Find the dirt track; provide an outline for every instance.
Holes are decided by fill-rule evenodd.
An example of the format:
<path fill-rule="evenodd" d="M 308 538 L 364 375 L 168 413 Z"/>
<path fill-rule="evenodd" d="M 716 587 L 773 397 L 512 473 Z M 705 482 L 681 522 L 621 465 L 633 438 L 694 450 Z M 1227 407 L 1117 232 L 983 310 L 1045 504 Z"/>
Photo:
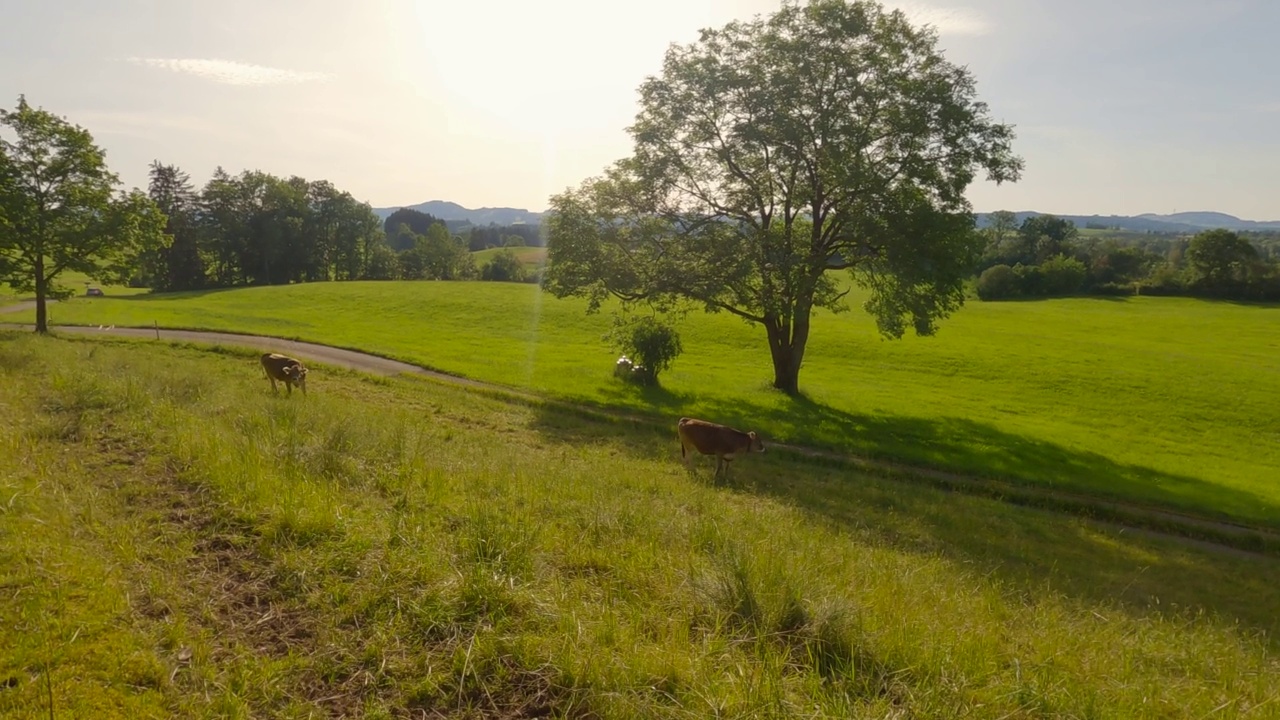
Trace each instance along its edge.
<path fill-rule="evenodd" d="M 1259 549 L 1270 555 L 1280 555 L 1280 534 L 1261 528 L 1183 514 L 1175 511 L 970 476 L 825 450 L 774 442 L 771 447 L 814 458 L 829 460 L 852 466 L 868 472 L 886 473 L 899 479 L 910 477 L 952 490 L 998 498 L 1005 501 L 1076 515 L 1126 530 L 1178 539 L 1193 544 L 1236 553 Z M 362 372 L 386 376 L 405 374 L 422 376 L 449 383 L 566 404 L 522 390 L 464 378 L 359 351 L 313 343 L 254 335 L 209 331 L 53 325 L 55 334 L 107 335 L 240 346 L 288 354 L 301 359 Z M 656 419 L 591 408 L 592 412 L 652 425 Z M 33 325 L 5 324 L 0 329 L 34 330 Z M 0 313 L 15 312 L 34 302 L 0 308 Z"/>

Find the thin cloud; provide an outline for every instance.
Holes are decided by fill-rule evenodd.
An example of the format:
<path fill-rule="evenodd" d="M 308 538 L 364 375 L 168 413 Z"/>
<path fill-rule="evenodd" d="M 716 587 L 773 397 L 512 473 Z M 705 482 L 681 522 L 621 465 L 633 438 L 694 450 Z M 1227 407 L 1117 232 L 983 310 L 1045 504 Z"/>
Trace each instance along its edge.
<path fill-rule="evenodd" d="M 131 57 L 128 62 L 191 75 L 216 82 L 233 85 L 252 86 L 291 84 L 310 82 L 321 82 L 331 79 L 332 75 L 325 73 L 298 71 L 217 59 L 192 59 L 186 58 L 176 59 Z"/>
<path fill-rule="evenodd" d="M 915 25 L 932 25 L 940 35 L 966 35 L 975 36 L 986 35 L 992 31 L 992 24 L 978 12 L 967 8 L 939 7 L 913 2 L 891 3 L 902 11 Z"/>

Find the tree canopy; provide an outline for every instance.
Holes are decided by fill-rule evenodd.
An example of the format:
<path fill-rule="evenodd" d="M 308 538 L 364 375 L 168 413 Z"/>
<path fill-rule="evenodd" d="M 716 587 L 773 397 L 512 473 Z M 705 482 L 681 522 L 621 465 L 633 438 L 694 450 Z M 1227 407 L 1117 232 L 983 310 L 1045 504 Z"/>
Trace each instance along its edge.
<path fill-rule="evenodd" d="M 21 96 L 15 111 L 0 111 L 0 126 L 12 132 L 11 138 L 0 137 L 0 234 L 0 278 L 19 291 L 36 293 L 36 332 L 47 332 L 47 298 L 61 294 L 54 282 L 63 271 L 78 271 L 100 281 L 122 281 L 132 272 L 141 254 L 164 245 L 165 216 L 151 199 L 137 189 L 127 193 L 118 190 L 119 180 L 106 166 L 104 152 L 96 146 L 88 131 L 42 109 L 34 109 Z"/>
<path fill-rule="evenodd" d="M 886 337 L 901 337 L 908 326 L 926 336 L 963 301 L 963 283 L 982 249 L 965 191 L 981 170 L 994 182 L 1016 181 L 1023 161 L 1012 153 L 1012 127 L 991 121 L 968 71 L 943 59 L 933 29 L 912 27 L 903 13 L 867 0 L 813 0 L 806 5 L 790 3 L 772 15 L 703 31 L 697 43 L 669 48 L 661 74 L 647 79 L 640 88 L 640 110 L 630 130 L 635 152 L 597 177 L 553 197 L 548 230 L 549 266 L 545 287 L 557 296 L 584 295 L 596 309 L 605 297 L 660 304 L 689 301 L 710 311 L 726 311 L 765 328 L 774 362 L 774 386 L 795 393 L 814 308 L 842 311 L 844 293 L 828 272 L 847 268 L 872 294 L 865 307 Z"/>

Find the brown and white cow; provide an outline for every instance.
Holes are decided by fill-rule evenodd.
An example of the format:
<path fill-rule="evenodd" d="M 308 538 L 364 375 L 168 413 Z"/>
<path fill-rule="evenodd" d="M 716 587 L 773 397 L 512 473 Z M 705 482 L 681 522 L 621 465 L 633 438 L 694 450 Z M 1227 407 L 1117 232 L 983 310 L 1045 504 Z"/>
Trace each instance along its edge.
<path fill-rule="evenodd" d="M 276 384 L 277 380 L 284 383 L 290 396 L 293 386 L 297 385 L 305 396 L 306 392 L 306 376 L 308 371 L 299 360 L 275 353 L 264 353 L 261 357 L 261 363 L 274 392 L 278 392 Z"/>
<path fill-rule="evenodd" d="M 704 455 L 715 455 L 717 459 L 716 476 L 720 476 L 722 469 L 727 479 L 730 463 L 739 454 L 765 451 L 763 443 L 756 432 L 743 432 L 727 426 L 686 417 L 680 419 L 677 427 L 683 461 L 688 467 L 692 461 L 692 449 Z"/>

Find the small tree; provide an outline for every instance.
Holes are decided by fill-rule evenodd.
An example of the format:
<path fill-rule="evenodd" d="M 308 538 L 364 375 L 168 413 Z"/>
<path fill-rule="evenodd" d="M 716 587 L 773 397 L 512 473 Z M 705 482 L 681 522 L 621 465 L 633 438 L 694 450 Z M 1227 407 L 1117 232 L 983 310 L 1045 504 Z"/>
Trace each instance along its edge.
<path fill-rule="evenodd" d="M 683 351 L 678 332 L 675 328 L 656 317 L 648 316 L 630 317 L 615 315 L 613 328 L 605 337 L 613 342 L 613 347 L 624 355 L 630 357 L 637 368 L 636 374 L 644 384 L 656 384 L 658 375 L 669 368 L 672 363 Z"/>
<path fill-rule="evenodd" d="M 1046 261 L 1039 266 L 1043 279 L 1043 290 L 1046 295 L 1057 296 L 1074 294 L 1082 288 L 1087 277 L 1087 270 L 1084 264 L 1078 259 L 1062 255 L 1058 255 Z"/>
<path fill-rule="evenodd" d="M 368 259 L 364 279 L 373 280 L 390 280 L 396 277 L 398 269 L 398 259 L 395 252 L 380 239 L 371 245 L 368 252 Z"/>
<path fill-rule="evenodd" d="M 1200 233 L 1192 239 L 1186 253 L 1186 258 L 1195 275 L 1195 283 L 1203 289 L 1218 293 L 1228 293 L 1242 290 L 1248 279 L 1250 266 L 1258 259 L 1257 251 L 1248 240 L 1236 233 L 1225 229 L 1215 229 Z"/>
<path fill-rule="evenodd" d="M 982 300 L 987 301 L 1005 299 L 1016 296 L 1019 292 L 1019 279 L 1010 266 L 1002 264 L 993 266 L 984 271 L 978 279 L 976 286 L 977 295 Z"/>
<path fill-rule="evenodd" d="M 90 132 L 44 110 L 32 109 L 22 96 L 15 111 L 0 111 L 0 128 L 7 127 L 16 136 L 12 139 L 0 137 L 0 250 L 0 278 L 18 291 L 36 293 L 36 332 L 47 333 L 47 298 L 66 294 L 54 284 L 61 273 L 68 270 L 82 272 L 100 282 L 122 283 L 135 272 L 140 253 L 166 245 L 165 217 L 153 201 L 137 189 L 127 194 L 118 192 L 119 179 L 106 168 L 104 152 L 94 144 Z"/>
<path fill-rule="evenodd" d="M 487 281 L 512 282 L 521 282 L 524 278 L 524 269 L 523 265 L 514 251 L 508 248 L 502 248 L 482 267 L 481 279 Z"/>
<path fill-rule="evenodd" d="M 1051 215 L 1040 215 L 1026 218 L 1018 231 L 1023 247 L 1021 261 L 1029 263 L 1035 263 L 1070 251 L 1072 242 L 1076 239 L 1078 232 L 1074 222 Z"/>

